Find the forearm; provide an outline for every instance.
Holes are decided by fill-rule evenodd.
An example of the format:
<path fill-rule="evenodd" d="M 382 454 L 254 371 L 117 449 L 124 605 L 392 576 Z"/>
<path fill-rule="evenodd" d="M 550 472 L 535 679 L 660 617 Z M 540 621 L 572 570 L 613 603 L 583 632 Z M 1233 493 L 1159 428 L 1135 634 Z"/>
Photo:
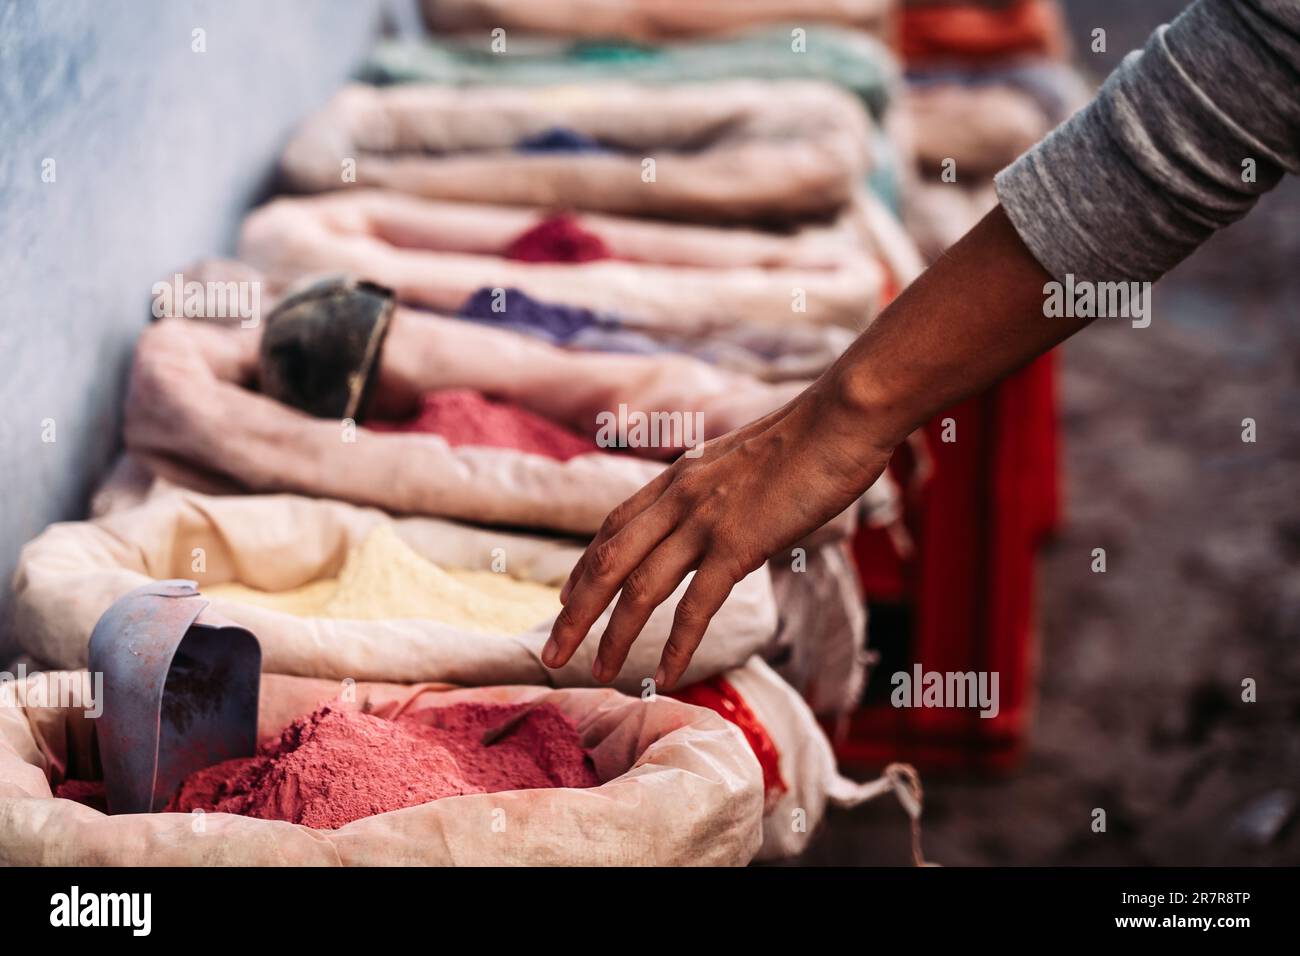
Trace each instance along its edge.
<path fill-rule="evenodd" d="M 843 415 L 856 420 L 865 440 L 878 450 L 895 448 L 909 433 L 943 409 L 983 389 L 1043 353 L 1086 325 L 1088 320 L 1044 316 L 1044 285 L 1051 279 L 1026 248 L 1000 206 L 991 212 L 884 311 L 824 376 L 818 387 L 828 387 L 838 396 Z"/>
<path fill-rule="evenodd" d="M 1044 283 L 1073 274 L 1082 281 L 1153 280 L 1182 259 L 1214 231 L 1242 216 L 1287 171 L 1300 171 L 1300 105 L 1293 86 L 1300 63 L 1300 5 L 1279 0 L 1202 0 L 1152 38 L 1141 55 L 1132 54 L 1108 81 L 1096 100 L 997 177 L 1002 204 L 908 289 L 851 348 L 830 375 L 850 415 L 860 416 L 875 447 L 891 448 L 934 413 L 983 388 L 1076 332 L 1087 320 L 1044 317 Z M 1243 175 L 1246 160 L 1254 161 L 1253 175 Z"/>

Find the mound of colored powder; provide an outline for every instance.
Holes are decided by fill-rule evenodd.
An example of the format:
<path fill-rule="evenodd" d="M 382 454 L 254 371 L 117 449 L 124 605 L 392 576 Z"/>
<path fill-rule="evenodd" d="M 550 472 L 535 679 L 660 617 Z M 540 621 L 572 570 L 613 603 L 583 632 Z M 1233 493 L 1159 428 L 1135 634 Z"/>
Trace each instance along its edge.
<path fill-rule="evenodd" d="M 499 327 L 532 334 L 555 344 L 563 344 L 585 329 L 598 326 L 617 327 L 617 320 L 599 315 L 590 309 L 538 300 L 515 288 L 507 288 L 500 298 L 493 288 L 484 287 L 477 290 L 467 299 L 458 312 L 460 317 Z M 496 311 L 503 304 L 504 311 Z"/>
<path fill-rule="evenodd" d="M 378 524 L 359 545 L 350 551 L 337 578 L 318 580 L 287 591 L 265 592 L 234 582 L 203 587 L 204 596 L 259 606 L 298 616 L 368 620 L 391 619 L 432 619 L 474 632 L 518 634 L 553 617 L 560 611 L 559 589 L 492 571 L 445 570 L 416 552 L 399 537 L 391 523 Z"/>
<path fill-rule="evenodd" d="M 255 757 L 226 761 L 189 776 L 166 809 L 185 813 L 197 809 L 291 822 L 319 829 L 333 829 L 358 819 L 452 796 L 534 788 L 595 787 L 599 782 L 574 726 L 560 710 L 546 703 L 535 708 L 514 731 L 488 748 L 479 743 L 484 731 L 502 724 L 526 705 L 463 703 L 441 708 L 429 708 L 388 720 L 329 704 L 291 723 L 278 737 L 264 743 Z"/>
<path fill-rule="evenodd" d="M 108 812 L 105 786 L 103 781 L 94 781 L 75 779 L 66 779 L 54 789 L 54 797 L 71 800 L 92 808 L 104 813 Z"/>
<path fill-rule="evenodd" d="M 507 258 L 530 262 L 554 262 L 579 263 L 610 258 L 612 254 L 600 236 L 587 230 L 572 216 L 565 214 L 557 214 L 541 221 L 515 238 L 507 248 L 505 253 Z"/>
<path fill-rule="evenodd" d="M 579 131 L 563 127 L 552 127 L 520 140 L 516 145 L 516 151 L 524 153 L 591 153 L 607 152 L 611 151 L 597 140 Z"/>
<path fill-rule="evenodd" d="M 481 446 L 512 449 L 542 455 L 561 461 L 600 450 L 592 438 L 585 437 L 530 410 L 514 404 L 490 399 L 475 391 L 466 389 L 449 389 L 430 392 L 423 396 L 421 409 L 414 418 L 401 422 L 367 421 L 366 427 L 379 431 L 417 432 L 440 435 L 453 446 Z"/>

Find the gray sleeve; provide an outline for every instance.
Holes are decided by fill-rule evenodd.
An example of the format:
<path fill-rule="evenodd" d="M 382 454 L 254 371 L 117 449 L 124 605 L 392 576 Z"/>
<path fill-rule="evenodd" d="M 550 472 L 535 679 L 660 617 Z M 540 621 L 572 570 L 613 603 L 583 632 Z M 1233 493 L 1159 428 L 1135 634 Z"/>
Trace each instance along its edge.
<path fill-rule="evenodd" d="M 1300 0 L 1199 0 L 1170 24 L 1155 31 L 1142 52 L 1131 53 L 1108 79 L 1095 99 L 995 178 L 999 199 L 1020 236 L 1044 268 L 1058 279 L 1068 273 L 1092 281 L 1143 281 L 1156 279 L 1186 257 L 1214 231 L 1241 218 L 1285 173 L 1300 173 Z M 1254 181 L 1245 181 L 1243 160 L 1254 160 Z"/>

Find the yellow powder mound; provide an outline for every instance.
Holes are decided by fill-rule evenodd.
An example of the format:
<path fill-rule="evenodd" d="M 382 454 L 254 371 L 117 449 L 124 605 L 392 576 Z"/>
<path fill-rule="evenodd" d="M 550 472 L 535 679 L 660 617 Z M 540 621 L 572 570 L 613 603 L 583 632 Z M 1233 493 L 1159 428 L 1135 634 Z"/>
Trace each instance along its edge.
<path fill-rule="evenodd" d="M 366 620 L 424 618 L 440 621 L 463 629 L 487 633 L 520 633 L 560 612 L 559 589 L 490 571 L 446 570 L 419 555 L 400 539 L 390 524 L 380 524 L 348 555 L 337 579 L 317 580 L 287 591 L 265 592 L 235 582 L 202 588 L 204 596 L 253 605 L 299 616 Z"/>

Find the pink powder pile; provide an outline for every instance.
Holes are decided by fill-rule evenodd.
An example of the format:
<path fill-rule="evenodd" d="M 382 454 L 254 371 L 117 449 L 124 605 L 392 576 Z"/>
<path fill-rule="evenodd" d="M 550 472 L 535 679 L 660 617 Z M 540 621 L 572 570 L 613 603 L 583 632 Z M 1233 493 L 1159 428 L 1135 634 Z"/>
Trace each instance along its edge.
<path fill-rule="evenodd" d="M 263 744 L 257 756 L 228 761 L 195 773 L 187 779 L 167 809 L 184 812 L 198 809 L 292 822 L 320 829 L 334 829 L 363 817 L 426 803 L 443 797 L 521 789 L 563 787 L 586 788 L 600 784 L 573 725 L 554 705 L 540 705 L 511 733 L 488 748 L 479 743 L 484 731 L 500 725 L 526 705 L 464 703 L 416 711 L 392 721 L 328 704 L 289 725 L 278 737 Z"/>
<path fill-rule="evenodd" d="M 542 455 L 562 461 L 600 450 L 593 439 L 585 437 L 530 410 L 514 404 L 490 399 L 478 392 L 466 389 L 430 391 L 423 396 L 421 409 L 414 418 L 399 422 L 367 421 L 366 427 L 383 432 L 414 432 L 440 435 L 453 446 L 482 446 L 512 449 Z"/>

